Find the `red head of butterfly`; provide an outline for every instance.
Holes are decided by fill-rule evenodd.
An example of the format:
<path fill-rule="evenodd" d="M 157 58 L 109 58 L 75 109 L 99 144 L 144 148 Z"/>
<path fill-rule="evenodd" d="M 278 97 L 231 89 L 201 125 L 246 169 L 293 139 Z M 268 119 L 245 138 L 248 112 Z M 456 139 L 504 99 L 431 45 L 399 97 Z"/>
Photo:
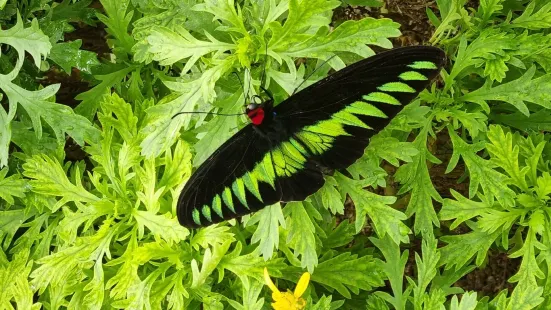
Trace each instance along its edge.
<path fill-rule="evenodd" d="M 261 97 L 256 95 L 252 97 L 253 102 L 246 106 L 246 113 L 253 125 L 258 126 L 272 119 L 273 117 L 272 113 L 273 105 L 273 100 L 270 93 L 270 99 L 263 102 Z"/>

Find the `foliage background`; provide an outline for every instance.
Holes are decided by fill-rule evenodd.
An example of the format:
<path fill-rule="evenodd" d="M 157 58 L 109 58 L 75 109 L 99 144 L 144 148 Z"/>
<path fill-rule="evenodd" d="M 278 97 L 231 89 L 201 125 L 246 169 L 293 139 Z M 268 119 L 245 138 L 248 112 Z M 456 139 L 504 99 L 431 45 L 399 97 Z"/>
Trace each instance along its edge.
<path fill-rule="evenodd" d="M 309 85 L 330 72 L 393 45 L 391 39 L 400 37 L 400 24 L 389 19 L 369 18 L 332 22 L 333 11 L 343 4 L 335 0 L 194 1 L 104 0 L 98 1 L 0 0 L 0 90 L 0 309 L 120 308 L 129 309 L 267 309 L 272 298 L 262 282 L 262 270 L 267 267 L 281 289 L 292 289 L 304 270 L 313 273 L 307 294 L 308 309 L 544 309 L 551 307 L 549 276 L 551 260 L 549 137 L 551 86 L 551 4 L 543 0 L 481 0 L 477 6 L 462 0 L 440 0 L 425 12 L 435 29 L 428 43 L 443 47 L 451 60 L 441 79 L 396 117 L 388 128 L 374 137 L 363 158 L 343 173 L 336 172 L 319 192 L 305 202 L 271 206 L 242 220 L 191 231 L 180 226 L 174 216 L 175 200 L 190 174 L 213 150 L 246 123 L 245 117 L 217 117 L 188 114 L 172 119 L 173 114 L 183 111 L 241 112 L 245 93 L 257 90 L 265 67 L 267 85 L 279 101 L 287 97 L 300 84 Z M 497 256 L 510 261 L 505 280 L 490 291 L 469 290 L 464 281 L 480 270 L 492 270 Z M 69 94 L 76 99 L 73 106 L 56 103 L 66 91 L 50 79 L 51 72 L 70 75 L 91 84 L 87 91 Z M 109 51 L 100 53 L 84 49 L 78 37 L 80 27 L 105 29 Z M 459 175 L 458 183 L 442 192 L 434 167 L 446 167 L 437 171 Z M 347 3 L 386 10 L 380 1 L 347 1 Z M 83 148 L 83 156 L 73 157 L 76 144 Z M 245 82 L 243 90 L 234 72 Z M 324 67 L 321 62 L 336 54 Z"/>

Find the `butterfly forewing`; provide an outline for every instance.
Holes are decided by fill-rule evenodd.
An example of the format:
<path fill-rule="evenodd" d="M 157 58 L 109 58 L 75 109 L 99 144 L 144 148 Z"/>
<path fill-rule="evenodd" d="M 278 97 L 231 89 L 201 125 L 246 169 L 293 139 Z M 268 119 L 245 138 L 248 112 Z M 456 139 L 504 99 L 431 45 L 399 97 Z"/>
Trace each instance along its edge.
<path fill-rule="evenodd" d="M 281 201 L 303 200 L 318 190 L 325 183 L 321 172 L 323 168 L 339 169 L 346 168 L 362 156 L 370 137 L 385 127 L 398 112 L 428 86 L 444 64 L 445 56 L 441 50 L 433 47 L 410 47 L 388 51 L 356 63 L 308 87 L 287 99 L 274 108 L 275 120 L 254 127 L 251 123 L 225 143 L 202 164 L 187 183 L 178 200 L 178 218 L 181 224 L 187 227 L 205 226 L 256 211 L 268 205 Z"/>

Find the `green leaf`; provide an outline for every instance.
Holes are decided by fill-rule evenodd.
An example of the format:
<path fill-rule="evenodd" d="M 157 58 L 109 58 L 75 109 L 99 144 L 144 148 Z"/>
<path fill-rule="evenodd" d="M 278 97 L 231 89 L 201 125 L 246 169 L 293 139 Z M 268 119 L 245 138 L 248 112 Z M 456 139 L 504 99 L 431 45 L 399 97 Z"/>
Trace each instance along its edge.
<path fill-rule="evenodd" d="M 418 150 L 411 142 L 402 142 L 395 138 L 391 137 L 382 137 L 381 135 L 377 135 L 372 138 L 366 151 L 366 156 L 375 156 L 383 159 L 395 167 L 400 167 L 400 161 L 408 162 L 412 162 L 414 157 L 419 154 Z"/>
<path fill-rule="evenodd" d="M 314 304 L 310 297 L 306 303 L 306 309 L 309 310 L 326 310 L 337 309 L 341 308 L 344 303 L 344 300 L 339 301 L 331 302 L 332 298 L 332 295 L 328 296 L 322 295 L 316 303 Z"/>
<path fill-rule="evenodd" d="M 483 262 L 490 247 L 499 236 L 501 232 L 497 230 L 492 233 L 482 231 L 475 223 L 470 227 L 474 230 L 469 233 L 460 235 L 444 236 L 439 239 L 448 244 L 440 249 L 441 257 L 440 263 L 446 265 L 446 269 L 455 268 L 457 270 L 464 266 L 476 255 L 476 265 L 480 266 Z"/>
<path fill-rule="evenodd" d="M 9 148 L 12 132 L 10 126 L 11 116 L 10 118 L 4 108 L 0 105 L 0 167 L 5 167 L 8 163 L 9 152 Z"/>
<path fill-rule="evenodd" d="M 518 48 L 516 54 L 522 58 L 523 62 L 527 64 L 532 63 L 536 63 L 542 66 L 546 72 L 551 72 L 551 51 L 547 48 L 542 49 L 543 46 L 547 47 L 551 46 L 551 38 L 543 33 L 526 32 L 521 35 L 517 36 Z"/>
<path fill-rule="evenodd" d="M 68 0 L 64 0 L 59 4 L 52 8 L 52 21 L 65 20 L 72 22 L 79 22 L 81 21 L 89 25 L 96 25 L 96 9 L 89 7 L 93 0 L 81 0 L 77 2 L 71 3 L 72 1 Z"/>
<path fill-rule="evenodd" d="M 203 11 L 211 13 L 214 17 L 214 18 L 222 21 L 229 25 L 229 27 L 226 27 L 227 31 L 231 31 L 238 32 L 245 35 L 248 35 L 248 31 L 245 27 L 241 10 L 237 9 L 234 0 L 205 0 L 203 4 L 199 4 L 193 7 L 194 10 L 199 11 Z"/>
<path fill-rule="evenodd" d="M 234 135 L 238 126 L 238 117 L 232 116 L 216 116 L 205 124 L 197 129 L 199 141 L 193 145 L 196 152 L 193 163 L 197 167 L 203 162 L 226 141 Z M 217 101 L 215 105 L 223 107 L 220 113 L 225 114 L 233 114 L 242 113 L 244 100 L 242 92 L 237 92 L 232 95 L 222 100 Z"/>
<path fill-rule="evenodd" d="M 4 199 L 9 205 L 13 205 L 15 201 L 14 202 L 14 197 L 23 198 L 27 190 L 26 185 L 27 184 L 25 180 L 21 179 L 19 175 L 12 175 L 6 178 L 8 171 L 7 167 L 0 170 L 0 198 Z"/>
<path fill-rule="evenodd" d="M 153 234 L 156 240 L 164 239 L 169 243 L 178 242 L 186 239 L 189 234 L 188 230 L 179 224 L 177 219 L 175 219 L 169 212 L 163 215 L 159 215 L 149 211 L 144 211 L 134 210 L 133 215 L 137 222 L 138 226 L 138 235 L 141 240 L 144 234 L 144 227 L 147 227 Z"/>
<path fill-rule="evenodd" d="M 504 0 L 481 0 L 480 3 L 480 10 L 483 12 L 482 17 L 484 21 L 488 21 L 492 15 L 493 15 L 499 12 L 503 9 L 503 5 L 501 4 Z"/>
<path fill-rule="evenodd" d="M 514 224 L 519 220 L 517 219 L 524 217 L 529 210 L 523 209 L 512 209 L 504 211 L 494 210 L 491 209 L 486 211 L 479 220 L 478 224 L 481 230 L 491 233 L 495 231 L 499 231 L 508 232 L 512 226 Z"/>
<path fill-rule="evenodd" d="M 97 16 L 107 27 L 106 31 L 115 38 L 114 43 L 116 49 L 121 48 L 126 52 L 130 52 L 134 44 L 134 40 L 130 34 L 128 28 L 133 16 L 134 11 L 127 12 L 130 1 L 128 0 L 100 0 L 101 3 L 105 11 L 106 15 L 101 14 L 97 14 Z"/>
<path fill-rule="evenodd" d="M 517 112 L 509 114 L 493 114 L 489 117 L 496 122 L 527 132 L 536 131 L 547 131 L 551 130 L 551 115 L 547 109 L 543 108 L 544 109 L 540 109 L 536 112 L 531 111 L 530 115 L 528 116 L 520 112 Z"/>
<path fill-rule="evenodd" d="M 111 93 L 111 88 L 121 83 L 121 82 L 127 75 L 136 68 L 132 66 L 125 66 L 121 69 L 119 67 L 117 71 L 102 75 L 94 75 L 94 78 L 99 79 L 100 83 L 89 90 L 81 93 L 74 97 L 75 99 L 83 101 L 76 107 L 75 111 L 79 114 L 89 119 L 92 119 L 96 112 L 104 95 Z"/>
<path fill-rule="evenodd" d="M 257 309 L 261 309 L 264 304 L 264 297 L 259 298 L 261 292 L 264 286 L 264 283 L 260 281 L 251 281 L 245 280 L 247 281 L 243 281 L 242 294 L 243 299 L 242 304 L 240 304 L 234 300 L 228 300 L 229 304 L 235 309 L 240 310 Z"/>
<path fill-rule="evenodd" d="M 268 44 L 272 50 L 281 52 L 285 51 L 294 44 L 301 43 L 308 37 L 308 30 L 312 33 L 322 26 L 329 24 L 329 19 L 323 15 L 328 11 L 336 7 L 340 4 L 338 1 L 330 0 L 315 0 L 309 1 L 289 0 L 289 11 L 288 16 L 283 26 L 278 22 L 273 22 L 270 26 L 273 34 Z"/>
<path fill-rule="evenodd" d="M 540 8 L 535 12 L 534 11 L 537 5 L 536 1 L 531 1 L 525 9 L 522 15 L 513 20 L 510 26 L 523 28 L 531 30 L 537 30 L 551 27 L 551 3 L 548 3 Z"/>
<path fill-rule="evenodd" d="M 424 301 L 431 297 L 429 297 L 426 291 L 438 272 L 438 263 L 440 258 L 440 254 L 437 250 L 437 240 L 433 238 L 432 240 L 424 239 L 422 245 L 422 251 L 423 259 L 415 252 L 415 260 L 417 267 L 417 283 L 413 285 L 413 292 L 415 309 L 424 309 L 422 306 Z"/>
<path fill-rule="evenodd" d="M 33 263 L 32 260 L 28 261 L 29 257 L 29 250 L 25 250 L 14 254 L 12 260 L 4 264 L 0 264 L 0 305 L 6 309 L 40 309 L 40 303 L 33 304 L 33 291 L 29 282 L 28 277 L 31 271 Z M 5 255 L 0 248 L 0 256 Z"/>
<path fill-rule="evenodd" d="M 199 270 L 198 263 L 194 258 L 191 262 L 191 267 L 193 278 L 191 288 L 197 288 L 203 284 L 204 284 L 207 279 L 210 275 L 217 267 L 220 262 L 224 257 L 228 250 L 231 244 L 230 239 L 222 244 L 217 244 L 212 247 L 212 252 L 210 248 L 206 249 L 203 258 L 201 270 Z"/>
<path fill-rule="evenodd" d="M 338 185 L 334 177 L 329 176 L 325 176 L 325 182 L 321 189 L 317 192 L 312 197 L 314 201 L 318 202 L 318 204 L 329 210 L 334 214 L 344 214 L 344 204 L 340 194 L 337 188 Z"/>
<path fill-rule="evenodd" d="M 519 165 L 519 146 L 517 145 L 513 146 L 513 138 L 511 133 L 509 131 L 506 135 L 500 126 L 491 125 L 487 136 L 490 142 L 485 145 L 492 158 L 492 162 L 505 170 L 505 172 L 511 177 L 509 183 L 516 186 L 521 190 L 528 193 L 528 185 L 526 181 L 526 175 L 530 169 L 527 165 L 521 169 Z"/>
<path fill-rule="evenodd" d="M 191 239 L 190 245 L 197 250 L 199 249 L 199 246 L 206 249 L 210 246 L 213 246 L 225 243 L 227 241 L 234 241 L 235 239 L 233 234 L 229 232 L 230 228 L 226 226 L 211 225 L 201 229 L 197 231 Z"/>
<path fill-rule="evenodd" d="M 97 59 L 97 54 L 89 51 L 81 50 L 82 40 L 79 39 L 71 42 L 54 44 L 51 50 L 49 58 L 59 65 L 63 70 L 69 74 L 71 74 L 71 68 L 73 67 L 88 74 L 92 74 L 92 67 L 99 65 L 100 63 Z"/>
<path fill-rule="evenodd" d="M 36 67 L 40 68 L 42 57 L 46 58 L 52 46 L 48 38 L 39 28 L 38 21 L 34 18 L 29 28 L 24 28 L 23 22 L 19 14 L 17 17 L 17 23 L 12 28 L 5 30 L 0 30 L 0 44 L 6 44 L 10 45 L 18 51 L 18 63 L 12 73 L 13 75 L 4 76 L 10 81 L 14 79 L 16 73 L 13 72 L 18 72 L 21 67 L 24 60 L 24 55 L 27 51 L 32 57 Z"/>
<path fill-rule="evenodd" d="M 143 309 L 151 306 L 152 303 L 150 297 L 152 294 L 151 292 L 157 278 L 163 274 L 170 265 L 166 263 L 162 264 L 150 273 L 148 275 L 144 280 L 132 286 L 129 290 L 126 299 L 114 302 L 110 305 L 116 308 L 133 309 Z"/>
<path fill-rule="evenodd" d="M 522 257 L 522 261 L 519 269 L 517 273 L 509 279 L 509 282 L 519 282 L 519 285 L 532 286 L 532 287 L 537 286 L 537 278 L 541 279 L 545 278 L 545 274 L 540 268 L 536 259 L 536 253 L 537 249 L 542 250 L 547 250 L 546 246 L 537 240 L 536 230 L 530 225 L 523 244 L 521 248 L 511 254 L 510 257 L 513 258 Z"/>
<path fill-rule="evenodd" d="M 278 203 L 266 207 L 255 213 L 247 223 L 248 226 L 258 223 L 257 227 L 251 238 L 251 244 L 259 242 L 258 248 L 265 260 L 269 259 L 273 256 L 274 250 L 277 250 L 279 246 L 279 228 L 280 224 L 285 229 L 286 224 L 280 204 Z"/>
<path fill-rule="evenodd" d="M 93 127 L 88 120 L 81 116 L 75 114 L 69 107 L 47 101 L 59 90 L 59 84 L 51 85 L 43 89 L 35 91 L 31 91 L 24 89 L 13 82 L 14 79 L 18 72 L 14 70 L 9 75 L 0 75 L 0 88 L 7 96 L 9 100 L 9 113 L 6 117 L 4 110 L 0 111 L 1 122 L 0 125 L 8 126 L 10 121 L 15 115 L 18 102 L 24 108 L 29 115 L 38 139 L 42 138 L 42 126 L 41 119 L 44 119 L 50 126 L 54 132 L 59 143 L 65 143 L 65 133 L 69 134 L 78 144 L 82 145 L 86 142 L 95 142 L 99 137 L 99 130 Z M 6 165 L 7 159 L 7 150 L 8 144 L 0 145 L 0 154 L 4 155 L 0 160 L 0 166 Z M 9 142 L 10 137 L 9 133 L 4 133 L 2 138 L 3 142 Z"/>
<path fill-rule="evenodd" d="M 76 240 L 80 225 L 85 224 L 84 229 L 86 230 L 99 218 L 105 215 L 112 214 L 117 206 L 108 200 L 101 200 L 86 205 L 78 204 L 77 202 L 78 212 L 73 212 L 67 207 L 63 207 L 63 218 L 59 224 L 59 227 L 57 232 L 60 238 L 72 244 Z"/>
<path fill-rule="evenodd" d="M 288 246 L 294 249 L 295 258 L 301 255 L 301 268 L 307 268 L 310 273 L 313 273 L 314 269 L 318 264 L 318 256 L 316 252 L 316 244 L 314 220 L 322 217 L 318 214 L 309 214 L 306 210 L 307 205 L 311 205 L 307 202 L 291 202 L 286 205 L 286 211 L 289 211 L 290 215 L 287 221 L 287 229 L 288 233 L 287 240 Z M 309 210 L 315 210 L 312 206 Z"/>
<path fill-rule="evenodd" d="M 335 228 L 327 233 L 327 238 L 323 239 L 323 245 L 324 249 L 336 248 L 348 245 L 354 240 L 355 230 L 352 224 L 348 221 L 343 221 Z M 332 228 L 335 225 L 331 225 Z"/>
<path fill-rule="evenodd" d="M 175 31 L 164 27 L 155 27 L 146 39 L 150 46 L 148 51 L 153 54 L 153 60 L 158 61 L 160 65 L 171 65 L 181 60 L 189 58 L 185 66 L 182 70 L 182 73 L 187 73 L 198 60 L 205 55 L 213 52 L 222 53 L 236 48 L 234 44 L 221 42 L 214 38 L 207 31 L 205 34 L 209 41 L 202 41 L 197 39 L 192 35 L 183 27 L 176 27 Z"/>
<path fill-rule="evenodd" d="M 382 271 L 378 266 L 377 261 L 370 256 L 360 256 L 346 252 L 320 263 L 311 277 L 311 280 L 336 290 L 346 298 L 351 298 L 350 290 L 356 295 L 361 290 L 370 290 L 374 287 L 384 286 Z"/>
<path fill-rule="evenodd" d="M 543 292 L 543 288 L 533 284 L 524 282 L 518 284 L 511 295 L 511 297 L 506 309 L 509 310 L 515 310 L 534 309 L 544 301 L 544 298 L 542 298 Z"/>
<path fill-rule="evenodd" d="M 449 190 L 455 199 L 444 199 L 443 203 L 442 208 L 439 215 L 441 220 L 448 220 L 455 219 L 455 221 L 450 225 L 450 229 L 455 229 L 462 223 L 473 218 L 480 216 L 485 214 L 493 208 L 487 204 L 483 202 L 478 202 L 470 200 L 454 190 L 454 189 Z"/>
<path fill-rule="evenodd" d="M 0 87 L 7 95 L 10 101 L 10 114 L 15 114 L 17 103 L 21 104 L 29 115 L 32 121 L 34 129 L 38 138 L 42 137 L 42 126 L 41 119 L 44 119 L 53 130 L 59 142 L 65 141 L 65 133 L 69 134 L 78 144 L 82 145 L 86 142 L 95 142 L 99 137 L 99 130 L 93 127 L 89 121 L 83 117 L 74 113 L 71 108 L 63 105 L 50 102 L 47 99 L 53 96 L 59 90 L 59 84 L 51 85 L 43 89 L 36 91 L 28 91 L 13 83 L 11 77 L 7 75 L 0 75 Z"/>
<path fill-rule="evenodd" d="M 174 188 L 179 185 L 183 184 L 191 175 L 191 158 L 190 145 L 180 139 L 177 143 L 173 153 L 171 149 L 167 150 L 164 157 L 164 170 L 161 178 L 158 184 L 159 187 L 163 187 L 166 189 Z M 173 200 L 176 200 L 175 196 Z"/>
<path fill-rule="evenodd" d="M 457 54 L 453 67 L 445 80 L 445 91 L 449 90 L 452 86 L 455 79 L 467 73 L 467 69 L 476 66 L 481 66 L 488 60 L 494 59 L 496 55 L 505 55 L 505 50 L 515 49 L 517 45 L 513 36 L 503 32 L 497 32 L 489 28 L 488 30 L 482 31 L 478 37 L 469 44 L 467 44 L 467 40 L 465 36 L 461 36 Z"/>
<path fill-rule="evenodd" d="M 56 139 L 51 137 L 50 134 L 43 132 L 42 138 L 38 138 L 32 128 L 32 124 L 28 122 L 13 121 L 10 123 L 11 127 L 11 142 L 18 146 L 26 154 L 30 156 L 34 155 L 45 154 L 54 157 L 61 158 L 60 154 L 61 148 Z M 0 146 L 2 138 L 2 133 L 0 133 Z M 2 109 L 0 109 L 0 117 L 1 119 Z"/>
<path fill-rule="evenodd" d="M 403 213 L 388 206 L 396 201 L 396 197 L 390 196 L 381 196 L 363 189 L 364 186 L 362 181 L 356 181 L 348 178 L 340 174 L 336 174 L 335 177 L 337 182 L 344 193 L 348 193 L 353 201 L 356 209 L 356 220 L 355 224 L 356 232 L 359 232 L 365 225 L 366 216 L 368 214 L 379 237 L 383 237 L 388 234 L 397 245 L 401 242 L 407 243 L 409 239 L 407 235 L 411 232 L 408 227 L 402 222 L 407 218 Z"/>
<path fill-rule="evenodd" d="M 18 230 L 28 219 L 35 214 L 26 214 L 25 210 L 7 210 L 5 211 L 0 211 L 0 241 L 3 240 L 4 248 L 11 244 L 12 239 Z"/>
<path fill-rule="evenodd" d="M 102 264 L 101 260 L 94 263 L 94 277 L 88 282 L 84 288 L 85 291 L 89 291 L 89 293 L 84 297 L 83 304 L 90 308 L 100 308 L 103 302 L 105 289 L 104 286 L 104 273 Z"/>
<path fill-rule="evenodd" d="M 140 279 L 138 275 L 138 268 L 139 264 L 134 260 L 134 254 L 137 247 L 137 239 L 134 233 L 129 238 L 125 252 L 121 255 L 108 263 L 109 266 L 114 266 L 122 263 L 122 265 L 110 279 L 105 283 L 105 288 L 109 290 L 109 296 L 114 299 L 121 299 L 125 297 L 131 288 L 139 283 Z"/>
<path fill-rule="evenodd" d="M 23 174 L 27 177 L 33 179 L 29 182 L 32 187 L 32 191 L 41 194 L 62 197 L 51 210 L 54 211 L 65 204 L 70 201 L 79 202 L 92 203 L 101 199 L 89 192 L 83 187 L 78 172 L 77 175 L 76 184 L 74 184 L 68 179 L 64 170 L 57 160 L 48 157 L 43 155 L 36 155 L 29 159 L 23 166 L 24 170 Z M 79 171 L 78 166 L 76 171 Z"/>
<path fill-rule="evenodd" d="M 391 304 L 397 309 L 404 309 L 405 305 L 406 305 L 409 292 L 403 292 L 404 274 L 405 268 L 408 258 L 409 251 L 405 250 L 401 255 L 399 244 L 393 241 L 388 235 L 383 238 L 378 239 L 373 237 L 369 238 L 372 243 L 380 250 L 384 257 L 385 261 L 380 261 L 379 264 L 389 281 L 393 292 L 393 296 L 385 292 L 376 292 L 376 295 L 387 301 L 387 302 Z"/>
<path fill-rule="evenodd" d="M 206 102 L 214 100 L 215 93 L 214 90 L 215 84 L 221 76 L 231 69 L 233 61 L 230 57 L 204 72 L 201 77 L 190 82 L 180 83 L 164 83 L 176 93 L 165 98 L 157 105 L 147 110 L 148 118 L 147 125 L 141 130 L 141 134 L 146 136 L 140 145 L 142 148 L 142 156 L 151 157 L 157 156 L 173 144 L 175 140 L 178 136 L 182 127 L 188 128 L 193 114 L 184 114 L 174 118 L 172 116 L 180 112 L 193 112 L 195 107 L 201 99 Z"/>
<path fill-rule="evenodd" d="M 265 267 L 269 267 L 280 270 L 286 266 L 282 263 L 282 259 L 277 259 L 266 261 L 257 255 L 259 253 L 252 252 L 248 254 L 241 255 L 242 244 L 238 242 L 235 248 L 231 253 L 225 255 L 219 263 L 217 267 L 221 273 L 219 279 L 220 281 L 224 276 L 224 269 L 229 270 L 240 278 L 242 282 L 246 282 L 245 277 L 249 277 L 259 281 L 263 281 L 263 271 Z"/>
<path fill-rule="evenodd" d="M 40 266 L 31 273 L 30 277 L 33 278 L 32 283 L 42 294 L 48 285 L 57 286 L 67 281 L 78 272 L 84 263 L 94 262 L 102 260 L 104 255 L 109 252 L 109 245 L 112 239 L 117 232 L 120 222 L 111 226 L 112 220 L 106 220 L 95 235 L 79 238 L 75 246 L 68 247 L 40 259 L 37 262 Z"/>
<path fill-rule="evenodd" d="M 511 104 L 526 116 L 529 116 L 529 110 L 525 103 L 528 102 L 544 107 L 551 110 L 551 104 L 549 104 L 551 97 L 551 74 L 544 75 L 538 78 L 532 79 L 537 69 L 533 66 L 525 72 L 522 77 L 507 83 L 492 87 L 490 83 L 486 83 L 484 86 L 465 95 L 459 98 L 460 101 L 473 102 L 478 104 L 484 107 L 488 107 L 487 101 L 501 101 Z"/>
<path fill-rule="evenodd" d="M 333 55 L 336 52 L 349 52 L 357 54 L 362 57 L 369 57 L 375 53 L 365 44 L 371 44 L 386 48 L 393 47 L 388 37 L 398 37 L 400 33 L 398 24 L 388 19 L 364 18 L 358 21 L 347 21 L 338 26 L 335 30 L 324 36 L 320 33 L 311 37 L 307 40 L 299 40 L 300 36 L 297 35 L 295 40 L 292 39 L 275 47 L 270 44 L 274 51 L 281 55 L 289 57 L 302 57 L 326 59 Z"/>
<path fill-rule="evenodd" d="M 451 302 L 449 310 L 474 310 L 477 306 L 478 302 L 477 301 L 477 293 L 475 292 L 466 292 L 466 293 L 462 295 L 461 300 L 462 301 L 458 302 L 457 295 L 453 296 Z"/>
<path fill-rule="evenodd" d="M 379 296 L 380 294 L 378 293 L 389 294 L 385 292 L 376 292 L 373 294 L 369 295 L 366 302 L 367 302 L 366 309 L 369 310 L 388 310 L 390 309 L 387 303 L 384 298 Z"/>
<path fill-rule="evenodd" d="M 480 185 L 484 194 L 483 197 L 487 205 L 492 205 L 495 198 L 501 205 L 506 207 L 514 205 L 514 200 L 515 194 L 505 183 L 508 178 L 506 176 L 494 169 L 495 165 L 491 161 L 485 160 L 478 156 L 477 152 L 484 148 L 484 142 L 480 142 L 475 144 L 468 144 L 459 137 L 452 129 L 447 129 L 453 144 L 453 154 L 446 171 L 449 172 L 454 169 L 460 157 L 462 157 L 469 171 L 470 182 L 469 187 L 469 198 L 473 198 L 477 193 Z"/>
<path fill-rule="evenodd" d="M 415 214 L 415 220 L 414 229 L 416 234 L 420 233 L 424 236 L 428 236 L 433 234 L 433 225 L 439 226 L 438 218 L 434 209 L 432 200 L 441 201 L 442 199 L 432 183 L 429 173 L 427 164 L 427 160 L 433 163 L 439 164 L 440 160 L 431 154 L 426 145 L 428 134 L 428 126 L 431 126 L 431 118 L 427 118 L 425 127 L 416 138 L 413 144 L 419 152 L 412 162 L 401 166 L 396 173 L 395 178 L 403 184 L 402 188 L 399 190 L 398 194 L 403 194 L 411 191 L 411 197 L 406 212 L 407 217 Z"/>

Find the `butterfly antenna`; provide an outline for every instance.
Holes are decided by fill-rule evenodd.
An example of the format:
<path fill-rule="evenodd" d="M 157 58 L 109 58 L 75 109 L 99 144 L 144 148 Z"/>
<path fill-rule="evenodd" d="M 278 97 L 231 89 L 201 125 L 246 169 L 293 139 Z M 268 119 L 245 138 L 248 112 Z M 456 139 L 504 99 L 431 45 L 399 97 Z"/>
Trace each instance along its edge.
<path fill-rule="evenodd" d="M 245 113 L 236 113 L 230 114 L 224 113 L 206 112 L 179 112 L 174 115 L 173 115 L 171 119 L 173 119 L 177 116 L 181 115 L 182 114 L 207 114 L 211 115 L 228 116 L 238 116 L 247 114 Z"/>
<path fill-rule="evenodd" d="M 337 56 L 335 54 L 328 59 L 324 61 L 321 65 L 314 69 L 311 73 L 307 75 L 305 79 L 296 87 L 291 95 L 294 95 L 299 88 L 310 78 L 313 74 L 323 66 L 326 64 L 335 57 Z"/>
<path fill-rule="evenodd" d="M 268 51 L 268 43 L 264 40 L 265 45 L 265 49 L 264 66 L 263 71 L 261 76 L 260 85 L 260 89 L 266 93 L 273 103 L 274 99 L 273 96 L 270 91 L 269 91 L 263 86 L 264 82 L 265 75 L 267 63 Z"/>
<path fill-rule="evenodd" d="M 235 74 L 238 79 L 240 85 L 242 89 L 243 94 L 245 94 L 244 83 L 242 83 L 242 82 L 239 75 L 238 76 L 237 72 L 234 71 L 231 73 Z M 246 97 L 244 97 L 244 105 L 247 105 Z"/>
<path fill-rule="evenodd" d="M 261 87 L 263 86 L 265 75 L 267 63 L 268 49 L 268 45 L 264 38 L 265 48 L 264 66 L 261 77 L 260 82 Z"/>
<path fill-rule="evenodd" d="M 251 82 L 250 73 L 249 75 L 249 87 L 247 89 L 247 93 L 245 95 L 245 106 L 248 102 L 247 99 L 249 98 L 249 94 Z M 246 69 L 245 72 L 247 71 Z"/>

